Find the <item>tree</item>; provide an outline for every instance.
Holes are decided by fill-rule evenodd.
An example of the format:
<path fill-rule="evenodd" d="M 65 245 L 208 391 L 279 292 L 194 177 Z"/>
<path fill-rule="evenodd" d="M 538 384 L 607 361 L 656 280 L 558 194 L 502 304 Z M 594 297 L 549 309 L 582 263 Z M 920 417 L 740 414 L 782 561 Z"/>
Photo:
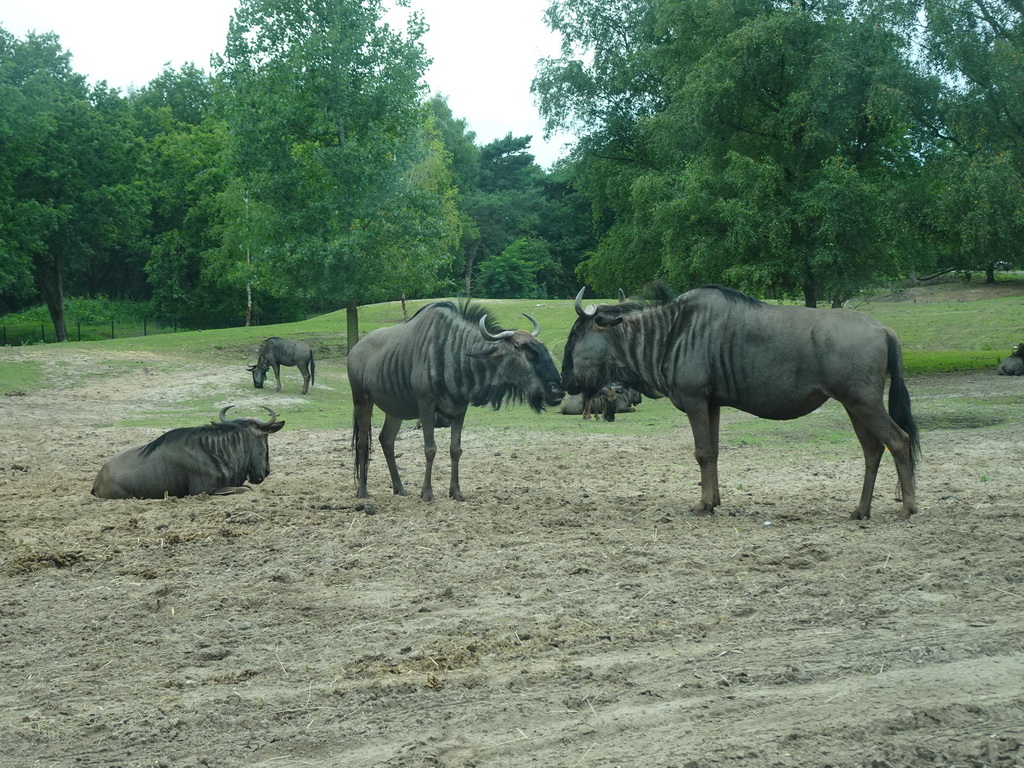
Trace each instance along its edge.
<path fill-rule="evenodd" d="M 1024 233 L 1024 182 L 1009 152 L 994 156 L 981 152 L 967 156 L 949 151 L 938 163 L 943 172 L 935 174 L 934 196 L 937 227 L 941 242 L 949 248 L 951 266 L 962 272 L 978 270 L 985 272 L 987 282 L 994 283 L 997 263 L 1019 260 Z"/>
<path fill-rule="evenodd" d="M 542 239 L 523 237 L 514 241 L 499 254 L 489 258 L 481 265 L 478 283 L 483 295 L 492 298 L 545 298 L 550 295 L 548 284 L 558 279 L 558 268 L 551 255 L 548 243 Z"/>
<path fill-rule="evenodd" d="M 472 297 L 474 280 L 481 264 L 499 254 L 519 237 L 537 238 L 541 224 L 552 212 L 550 202 L 544 195 L 544 173 L 528 150 L 532 136 L 514 137 L 510 132 L 505 137 L 491 141 L 479 149 L 477 183 L 461 196 L 463 209 L 473 223 L 462 243 L 464 295 Z"/>
<path fill-rule="evenodd" d="M 4 111 L 19 122 L 22 137 L 2 150 L 7 179 L 14 179 L 2 208 L 6 220 L 1 224 L 4 246 L 14 266 L 14 285 L 23 287 L 23 269 L 30 261 L 36 287 L 48 307 L 58 341 L 66 339 L 64 296 L 67 289 L 86 294 L 103 286 L 130 285 L 134 274 L 121 268 L 135 260 L 141 271 L 141 241 L 146 199 L 134 182 L 141 150 L 131 116 L 120 97 L 101 83 L 92 89 L 70 68 L 70 57 L 53 34 L 30 34 L 21 42 L 3 33 L 0 66 L 0 83 L 12 105 Z"/>
<path fill-rule="evenodd" d="M 225 263 L 221 257 L 226 248 L 223 222 L 228 215 L 244 215 L 226 201 L 231 181 L 226 159 L 229 136 L 224 122 L 209 116 L 192 125 L 174 121 L 149 142 L 148 152 L 151 174 L 147 186 L 151 201 L 150 230 L 151 252 L 145 269 L 151 286 L 154 310 L 162 319 L 183 325 L 204 326 L 236 324 L 242 316 L 240 301 L 245 280 L 230 271 L 236 260 Z"/>
<path fill-rule="evenodd" d="M 947 84 L 942 105 L 942 127 L 936 134 L 932 191 L 941 228 L 937 238 L 938 246 L 948 252 L 947 268 L 985 271 L 989 281 L 994 281 L 994 263 L 1001 261 L 1022 264 L 1021 233 L 1024 211 L 1020 203 L 1024 177 L 1024 24 L 1024 7 L 1010 0 L 922 0 L 926 20 L 923 41 L 926 59 Z"/>
<path fill-rule="evenodd" d="M 922 86 L 908 62 L 906 46 L 892 19 L 840 2 L 783 5 L 764 0 L 712 5 L 694 0 L 663 0 L 632 20 L 608 21 L 609 11 L 629 12 L 630 2 L 599 8 L 581 0 L 562 0 L 548 16 L 574 37 L 563 48 L 593 50 L 592 66 L 582 56 L 547 62 L 534 87 L 543 92 L 549 127 L 564 125 L 566 104 L 587 134 L 574 156 L 580 161 L 584 187 L 597 205 L 612 212 L 613 224 L 581 271 L 588 280 L 606 289 L 664 277 L 680 284 L 714 281 L 776 296 L 800 296 L 811 306 L 824 296 L 836 304 L 895 263 L 888 217 L 879 214 L 897 203 L 900 174 L 913 174 Z M 572 25 L 561 22 L 568 6 L 576 11 Z"/>
<path fill-rule="evenodd" d="M 404 34 L 384 23 L 381 0 L 242 0 L 231 22 L 224 58 L 217 62 L 233 142 L 231 159 L 249 201 L 248 215 L 229 224 L 238 231 L 231 237 L 249 252 L 259 272 L 273 277 L 266 285 L 278 295 L 291 295 L 322 304 L 341 303 L 348 307 L 350 345 L 355 343 L 357 303 L 396 298 L 405 292 L 428 290 L 452 256 L 449 247 L 459 223 L 435 161 L 436 145 L 427 127 L 428 109 L 420 102 L 420 82 L 427 63 L 419 38 L 426 28 L 414 13 Z M 428 220 L 437 224 L 420 233 L 417 228 Z"/>
<path fill-rule="evenodd" d="M 21 168 L 28 163 L 31 156 L 39 152 L 43 126 L 33 104 L 22 92 L 11 71 L 14 61 L 15 39 L 0 27 L 0 159 L 0 279 L 0 311 L 16 310 L 33 295 L 33 253 L 41 248 L 38 238 L 38 231 L 21 218 L 27 211 L 24 202 L 16 197 L 15 188 L 19 181 Z"/>

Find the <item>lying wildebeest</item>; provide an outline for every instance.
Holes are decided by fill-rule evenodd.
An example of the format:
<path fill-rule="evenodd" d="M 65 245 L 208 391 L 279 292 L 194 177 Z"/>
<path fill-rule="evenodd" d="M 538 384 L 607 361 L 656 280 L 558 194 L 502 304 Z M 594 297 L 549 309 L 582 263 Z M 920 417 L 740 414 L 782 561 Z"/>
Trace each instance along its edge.
<path fill-rule="evenodd" d="M 281 429 L 286 422 L 277 420 L 277 413 L 265 406 L 261 406 L 271 414 L 270 422 L 248 417 L 225 420 L 225 414 L 232 406 L 225 406 L 219 413 L 219 421 L 198 427 L 172 429 L 146 445 L 127 449 L 115 455 L 102 466 L 93 484 L 92 494 L 98 497 L 112 499 L 181 497 L 200 494 L 224 494 L 242 491 L 244 482 L 261 483 L 270 472 L 268 435 Z"/>
<path fill-rule="evenodd" d="M 315 382 L 315 364 L 313 352 L 310 347 L 301 342 L 274 337 L 269 337 L 262 344 L 260 348 L 257 363 L 246 367 L 252 373 L 254 388 L 262 388 L 267 376 L 268 368 L 272 368 L 276 379 L 276 391 L 281 391 L 280 365 L 297 366 L 303 377 L 303 383 L 301 394 L 307 394 L 310 384 Z"/>
<path fill-rule="evenodd" d="M 461 434 L 468 407 L 488 404 L 498 409 L 504 401 L 524 401 L 539 413 L 545 405 L 558 406 L 564 395 L 557 370 L 546 347 L 536 338 L 540 327 L 532 317 L 533 331 L 500 330 L 484 308 L 468 303 L 439 302 L 426 305 L 406 321 L 395 326 L 374 330 L 353 346 L 347 366 L 354 407 L 353 442 L 356 454 L 357 497 L 366 497 L 372 408 L 375 404 L 386 414 L 379 438 L 391 477 L 394 493 L 405 495 L 395 459 L 395 439 L 403 420 L 420 419 L 423 434 L 426 469 L 421 498 L 432 501 L 432 466 L 437 451 L 434 433 L 438 414 L 449 420 L 451 429 L 451 478 L 449 495 L 460 502 L 463 498 L 459 485 L 459 460 L 462 453 Z"/>
<path fill-rule="evenodd" d="M 999 375 L 1020 376 L 1024 376 L 1024 343 L 1016 345 L 1013 349 L 1010 356 L 1001 361 L 998 371 Z"/>
<path fill-rule="evenodd" d="M 584 401 L 583 395 L 579 393 L 567 396 L 561 405 L 560 413 L 564 415 L 582 415 L 584 419 L 589 419 L 594 415 L 602 415 L 606 421 L 614 421 L 616 413 L 630 413 L 635 411 L 635 407 L 643 398 L 637 390 L 625 387 L 617 382 L 599 389 L 597 396 Z"/>
<path fill-rule="evenodd" d="M 865 315 L 842 309 L 821 310 L 768 304 L 726 287 L 704 286 L 663 304 L 645 306 L 635 303 L 583 307 L 581 290 L 575 304 L 578 316 L 566 344 L 561 379 L 567 391 L 592 396 L 606 381 L 617 380 L 649 397 L 666 396 L 689 417 L 695 444 L 695 455 L 701 471 L 701 497 L 693 513 L 709 515 L 720 502 L 718 470 L 720 408 L 728 405 L 768 419 L 793 419 L 810 413 L 831 397 L 844 405 L 864 452 L 865 472 L 860 501 L 852 515 L 855 520 L 869 517 L 874 485 L 884 446 L 893 453 L 902 493 L 901 519 L 917 511 L 913 468 L 919 448 L 918 433 L 902 371 L 902 354 L 896 334 Z M 888 414 L 882 402 L 886 376 L 890 378 Z"/>

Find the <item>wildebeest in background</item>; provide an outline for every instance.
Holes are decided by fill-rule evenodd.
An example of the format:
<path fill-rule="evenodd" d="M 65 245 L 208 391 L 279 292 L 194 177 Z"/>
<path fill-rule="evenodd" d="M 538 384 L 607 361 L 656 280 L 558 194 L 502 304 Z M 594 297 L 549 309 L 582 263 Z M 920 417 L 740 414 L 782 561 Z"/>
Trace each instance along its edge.
<path fill-rule="evenodd" d="M 506 401 L 526 402 L 538 413 L 547 405 L 557 406 L 564 396 L 558 371 L 545 346 L 536 338 L 540 327 L 532 317 L 533 331 L 499 330 L 487 311 L 480 306 L 467 303 L 436 302 L 423 307 L 408 320 L 397 325 L 372 331 L 351 348 L 347 367 L 354 405 L 353 441 L 356 457 L 357 497 L 366 497 L 372 408 L 375 404 L 386 414 L 379 438 L 389 470 L 394 493 L 405 495 L 395 459 L 395 439 L 403 420 L 420 419 L 423 434 L 426 469 L 420 496 L 427 501 L 433 500 L 432 469 L 437 448 L 434 433 L 438 414 L 451 422 L 451 478 L 449 494 L 454 500 L 464 500 L 459 485 L 462 428 L 468 407 L 488 404 L 497 409 Z"/>
<path fill-rule="evenodd" d="M 605 420 L 610 422 L 614 421 L 616 413 L 630 413 L 635 411 L 635 406 L 643 399 L 638 391 L 624 386 L 618 383 L 613 383 L 600 388 L 596 396 L 585 401 L 582 393 L 567 395 L 560 408 L 560 413 L 564 415 L 582 415 L 585 420 L 589 420 L 592 416 L 602 415 Z"/>
<path fill-rule="evenodd" d="M 687 414 L 693 433 L 696 458 L 701 470 L 701 497 L 693 513 L 709 515 L 720 502 L 718 470 L 720 408 L 728 405 L 767 419 L 793 419 L 810 413 L 831 397 L 844 405 L 864 452 L 865 472 L 860 501 L 852 515 L 855 520 L 869 517 L 875 481 L 884 446 L 893 453 L 902 493 L 901 519 L 917 511 L 913 468 L 918 450 L 918 433 L 902 371 L 902 353 L 896 335 L 868 316 L 844 309 L 823 310 L 767 304 L 732 289 L 705 285 L 666 303 L 646 306 L 636 303 L 582 307 L 580 290 L 575 305 L 578 316 L 565 346 L 562 374 L 566 391 L 591 396 L 607 381 L 618 380 L 649 397 L 668 396 L 674 405 Z M 887 375 L 890 380 L 888 414 L 882 401 Z"/>
<path fill-rule="evenodd" d="M 261 406 L 271 414 L 270 422 L 248 417 L 225 420 L 225 414 L 232 406 L 225 406 L 219 413 L 219 421 L 198 427 L 175 429 L 165 433 L 148 444 L 127 449 L 115 455 L 102 466 L 93 484 L 92 494 L 98 497 L 112 499 L 181 497 L 200 494 L 225 494 L 243 491 L 245 481 L 260 484 L 270 472 L 268 435 L 281 429 L 286 422 L 277 420 L 277 413 L 265 406 Z"/>
<path fill-rule="evenodd" d="M 276 391 L 281 391 L 280 365 L 297 366 L 303 378 L 302 394 L 307 394 L 310 384 L 315 382 L 315 364 L 313 352 L 309 346 L 301 342 L 274 337 L 269 337 L 262 344 L 259 351 L 257 363 L 246 367 L 252 373 L 254 388 L 262 388 L 269 368 L 273 369 L 276 380 Z"/>
<path fill-rule="evenodd" d="M 1010 356 L 1001 361 L 998 371 L 999 375 L 1020 376 L 1024 376 L 1024 343 L 1016 345 L 1013 349 Z"/>

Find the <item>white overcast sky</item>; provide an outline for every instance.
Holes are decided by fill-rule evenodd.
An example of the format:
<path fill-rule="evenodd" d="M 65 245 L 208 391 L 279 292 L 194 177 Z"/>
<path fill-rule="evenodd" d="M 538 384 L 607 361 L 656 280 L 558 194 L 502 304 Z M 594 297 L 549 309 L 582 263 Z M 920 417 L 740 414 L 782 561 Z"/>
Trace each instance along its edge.
<path fill-rule="evenodd" d="M 422 10 L 431 29 L 423 41 L 433 62 L 425 78 L 432 91 L 445 95 L 455 116 L 466 119 L 481 145 L 509 133 L 534 136 L 530 149 L 542 166 L 548 167 L 564 153 L 565 136 L 543 141 L 543 126 L 529 89 L 539 58 L 559 55 L 558 37 L 545 26 L 542 15 L 550 0 L 411 0 L 413 8 Z M 72 68 L 93 82 L 104 80 L 112 87 L 145 86 L 169 64 L 176 69 L 188 61 L 209 72 L 210 53 L 223 52 L 229 20 L 238 0 L 0 0 L 0 26 L 20 39 L 30 31 L 56 33 L 64 50 L 72 54 Z"/>

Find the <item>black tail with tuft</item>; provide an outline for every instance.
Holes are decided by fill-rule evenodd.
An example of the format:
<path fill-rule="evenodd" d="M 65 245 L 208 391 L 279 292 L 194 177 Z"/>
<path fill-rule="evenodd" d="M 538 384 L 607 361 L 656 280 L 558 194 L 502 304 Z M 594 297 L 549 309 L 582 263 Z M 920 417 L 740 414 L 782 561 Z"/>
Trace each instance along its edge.
<path fill-rule="evenodd" d="M 910 448 L 911 468 L 915 467 L 920 453 L 920 438 L 919 431 L 912 413 L 910 396 L 904 380 L 902 367 L 902 355 L 898 340 L 891 332 L 887 337 L 888 349 L 888 367 L 890 378 L 889 401 L 889 414 L 898 426 L 906 432 L 910 439 Z"/>

